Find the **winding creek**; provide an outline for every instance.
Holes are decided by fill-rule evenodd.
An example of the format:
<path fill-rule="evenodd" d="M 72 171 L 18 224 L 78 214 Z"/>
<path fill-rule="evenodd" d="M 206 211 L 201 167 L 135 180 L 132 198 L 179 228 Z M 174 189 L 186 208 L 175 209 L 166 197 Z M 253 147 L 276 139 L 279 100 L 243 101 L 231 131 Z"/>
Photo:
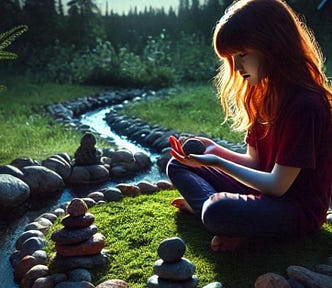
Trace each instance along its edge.
<path fill-rule="evenodd" d="M 41 214 L 47 212 L 51 211 L 60 206 L 61 204 L 71 200 L 74 196 L 70 188 L 66 188 L 61 195 L 51 206 L 35 211 L 28 211 L 21 218 L 14 221 L 3 231 L 1 232 L 0 239 L 0 279 L 1 287 L 6 288 L 15 288 L 19 287 L 13 280 L 13 270 L 10 263 L 9 258 L 12 253 L 15 249 L 15 244 L 16 240 L 24 231 L 25 226 Z M 139 175 L 122 182 L 131 182 L 136 183 L 143 179 L 152 182 L 154 182 L 165 178 L 164 174 L 160 172 L 158 168 L 155 164 L 158 154 L 153 153 L 146 148 L 132 142 L 124 137 L 119 136 L 111 131 L 110 127 L 104 119 L 106 113 L 110 112 L 110 108 L 101 108 L 94 111 L 83 114 L 80 119 L 81 124 L 89 126 L 91 130 L 117 147 L 127 149 L 132 152 L 143 152 L 149 156 L 153 164 L 150 170 L 141 175 Z M 103 185 L 115 185 L 116 183 L 112 182 L 108 182 Z"/>

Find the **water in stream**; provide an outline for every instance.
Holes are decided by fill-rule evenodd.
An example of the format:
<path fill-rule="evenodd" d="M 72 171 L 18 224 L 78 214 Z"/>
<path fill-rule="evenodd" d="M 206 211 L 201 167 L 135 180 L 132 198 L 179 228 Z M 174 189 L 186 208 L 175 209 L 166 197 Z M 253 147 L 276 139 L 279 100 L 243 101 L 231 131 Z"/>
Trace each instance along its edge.
<path fill-rule="evenodd" d="M 74 196 L 70 189 L 66 188 L 60 196 L 51 207 L 47 207 L 41 210 L 35 211 L 29 211 L 22 217 L 11 223 L 9 227 L 6 228 L 6 231 L 1 231 L 0 238 L 0 286 L 4 288 L 17 288 L 20 287 L 13 282 L 13 270 L 9 261 L 9 257 L 15 249 L 15 243 L 17 238 L 23 233 L 25 226 L 41 214 L 45 212 L 49 212 L 53 210 L 61 204 L 71 200 Z M 98 110 L 87 113 L 82 116 L 80 120 L 82 124 L 88 125 L 94 132 L 113 144 L 117 147 L 127 149 L 133 152 L 143 152 L 149 156 L 153 164 L 151 169 L 143 174 L 127 180 L 127 182 L 136 183 L 143 179 L 152 183 L 165 178 L 165 174 L 159 172 L 157 165 L 155 165 L 156 159 L 158 155 L 151 153 L 148 149 L 133 143 L 124 138 L 117 135 L 112 132 L 108 124 L 104 120 L 105 114 L 109 112 L 110 108 L 103 108 Z M 117 184 L 109 182 L 107 185 Z"/>

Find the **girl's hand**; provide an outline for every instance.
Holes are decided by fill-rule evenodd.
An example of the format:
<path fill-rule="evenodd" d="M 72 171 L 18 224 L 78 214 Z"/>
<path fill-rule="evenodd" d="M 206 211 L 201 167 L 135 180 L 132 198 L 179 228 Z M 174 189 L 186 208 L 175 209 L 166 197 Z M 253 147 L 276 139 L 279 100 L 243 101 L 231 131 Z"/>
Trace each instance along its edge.
<path fill-rule="evenodd" d="M 169 139 L 172 149 L 170 152 L 173 157 L 178 160 L 181 164 L 192 167 L 197 167 L 208 166 L 217 164 L 218 157 L 214 155 L 209 154 L 205 154 L 201 155 L 193 154 L 185 155 L 181 143 L 176 137 L 170 135 Z"/>
<path fill-rule="evenodd" d="M 217 166 L 219 157 L 216 156 L 211 154 L 205 154 L 201 155 L 195 154 L 190 154 L 187 156 L 180 154 L 176 151 L 172 149 L 170 152 L 172 156 L 182 164 L 187 166 L 194 167 L 214 166 Z"/>
<path fill-rule="evenodd" d="M 179 140 L 174 136 L 170 136 L 169 139 L 168 139 L 172 148 L 172 150 L 176 151 L 179 155 L 185 156 L 185 152 L 183 150 L 181 141 Z"/>

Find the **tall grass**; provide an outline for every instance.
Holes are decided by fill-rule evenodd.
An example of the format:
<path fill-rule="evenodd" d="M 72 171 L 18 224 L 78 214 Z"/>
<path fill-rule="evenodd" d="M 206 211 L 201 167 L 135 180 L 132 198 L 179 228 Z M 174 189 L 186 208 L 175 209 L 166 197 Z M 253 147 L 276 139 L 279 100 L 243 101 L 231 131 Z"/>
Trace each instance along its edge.
<path fill-rule="evenodd" d="M 50 83 L 36 84 L 23 77 L 2 77 L 1 84 L 6 85 L 6 90 L 0 93 L 0 164 L 4 165 L 8 164 L 17 157 L 28 157 L 38 160 L 42 160 L 55 153 L 66 152 L 72 155 L 76 150 L 80 142 L 81 133 L 73 131 L 66 131 L 64 134 L 64 126 L 59 123 L 55 123 L 53 119 L 45 113 L 45 107 L 50 104 L 62 102 L 69 99 L 74 99 L 81 96 L 94 94 L 102 88 L 74 85 L 59 85 Z"/>

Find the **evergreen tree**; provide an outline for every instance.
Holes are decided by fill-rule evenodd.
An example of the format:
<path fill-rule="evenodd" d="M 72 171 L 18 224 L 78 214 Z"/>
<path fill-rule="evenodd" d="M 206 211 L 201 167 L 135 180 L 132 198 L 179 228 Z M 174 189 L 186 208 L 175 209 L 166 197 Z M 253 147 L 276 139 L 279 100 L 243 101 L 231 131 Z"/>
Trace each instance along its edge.
<path fill-rule="evenodd" d="M 25 0 L 23 7 L 23 10 L 25 15 L 24 20 L 30 29 L 30 33 L 27 35 L 32 43 L 37 46 L 44 47 L 52 44 L 56 38 L 57 28 L 56 13 L 55 4 L 55 0 L 46 0 L 42 1 L 36 0 Z"/>
<path fill-rule="evenodd" d="M 69 7 L 68 12 L 69 17 L 66 38 L 68 42 L 75 45 L 79 47 L 86 46 L 93 46 L 96 42 L 96 38 L 105 39 L 105 32 L 104 25 L 101 14 L 100 10 L 96 4 L 95 5 L 95 0 L 73 0 L 67 3 Z"/>
<path fill-rule="evenodd" d="M 19 24 L 23 24 L 22 19 L 22 11 L 18 0 L 1 0 L 0 3 L 0 11 L 1 27 L 3 30 L 7 30 Z"/>

